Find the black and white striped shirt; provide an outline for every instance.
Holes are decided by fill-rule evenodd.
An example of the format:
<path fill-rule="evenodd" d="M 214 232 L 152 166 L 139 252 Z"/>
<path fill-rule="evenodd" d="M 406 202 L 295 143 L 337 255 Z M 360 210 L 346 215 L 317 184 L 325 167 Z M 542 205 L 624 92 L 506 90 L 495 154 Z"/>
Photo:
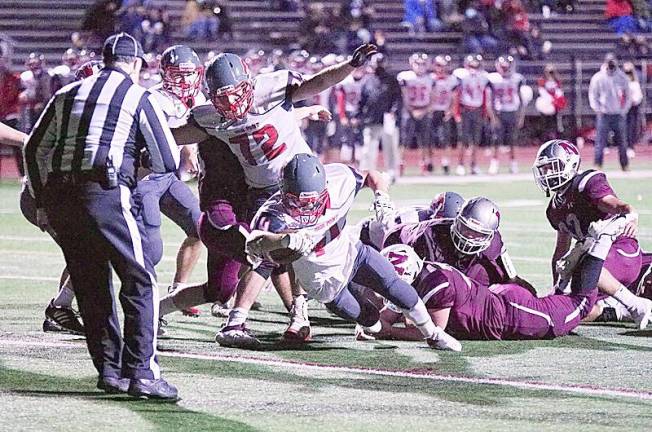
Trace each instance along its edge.
<path fill-rule="evenodd" d="M 152 171 L 160 173 L 176 171 L 179 163 L 179 150 L 167 124 L 165 116 L 152 94 L 144 88 L 134 83 L 126 73 L 116 68 L 105 67 L 98 74 L 68 85 L 59 90 L 52 98 L 31 133 L 25 146 L 25 160 L 28 176 L 38 205 L 40 206 L 40 195 L 48 174 L 79 173 L 95 170 L 105 170 L 107 159 L 111 159 L 119 174 L 119 183 L 131 187 L 135 186 L 141 148 L 147 147 L 151 156 Z"/>

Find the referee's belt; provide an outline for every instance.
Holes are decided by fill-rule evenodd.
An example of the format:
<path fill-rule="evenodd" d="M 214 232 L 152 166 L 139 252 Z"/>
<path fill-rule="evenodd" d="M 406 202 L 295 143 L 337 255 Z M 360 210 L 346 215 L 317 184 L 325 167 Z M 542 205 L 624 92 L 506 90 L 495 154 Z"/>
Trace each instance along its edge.
<path fill-rule="evenodd" d="M 57 172 L 48 174 L 48 181 L 52 180 L 56 182 L 70 184 L 80 184 L 90 182 L 95 182 L 102 183 L 106 181 L 106 173 L 95 170 L 86 170 L 88 171 L 72 172 Z"/>

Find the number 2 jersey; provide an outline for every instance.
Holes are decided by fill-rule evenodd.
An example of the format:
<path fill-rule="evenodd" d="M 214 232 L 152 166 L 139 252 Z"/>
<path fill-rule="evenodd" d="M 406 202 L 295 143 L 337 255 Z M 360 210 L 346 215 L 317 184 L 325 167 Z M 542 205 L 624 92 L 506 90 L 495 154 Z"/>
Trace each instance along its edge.
<path fill-rule="evenodd" d="M 555 193 L 548 206 L 546 213 L 549 222 L 555 230 L 567 233 L 577 240 L 582 240 L 587 236 L 590 223 L 596 221 L 605 219 L 611 216 L 598 208 L 599 201 L 604 197 L 610 195 L 616 195 L 608 182 L 605 174 L 595 170 L 587 170 L 574 177 L 566 188 Z"/>
<path fill-rule="evenodd" d="M 351 280 L 357 249 L 357 239 L 343 231 L 346 225 L 346 218 L 356 196 L 363 185 L 363 176 L 354 169 L 343 164 L 336 163 L 325 165 L 326 179 L 326 187 L 330 197 L 324 214 L 320 217 L 315 225 L 308 227 L 303 226 L 285 211 L 280 193 L 276 193 L 259 209 L 252 222 L 252 228 L 275 233 L 291 232 L 300 230 L 309 234 L 314 240 L 316 245 L 312 253 L 293 262 L 292 266 L 298 283 L 312 297 L 323 303 L 331 302 Z"/>
<path fill-rule="evenodd" d="M 301 153 L 312 153 L 301 133 L 295 114 L 291 98 L 292 92 L 302 83 L 302 77 L 294 72 L 284 70 L 259 75 L 253 79 L 254 97 L 253 108 L 243 121 L 228 121 L 221 117 L 210 102 L 193 109 L 191 119 L 197 127 L 203 129 L 210 135 L 228 144 L 231 151 L 235 154 L 244 170 L 247 184 L 254 188 L 276 187 L 283 167 L 294 155 Z"/>

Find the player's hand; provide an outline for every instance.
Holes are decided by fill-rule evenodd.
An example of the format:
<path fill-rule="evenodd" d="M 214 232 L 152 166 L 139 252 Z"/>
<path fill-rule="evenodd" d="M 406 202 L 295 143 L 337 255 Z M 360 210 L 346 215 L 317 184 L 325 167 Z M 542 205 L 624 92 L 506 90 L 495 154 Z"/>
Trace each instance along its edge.
<path fill-rule="evenodd" d="M 629 222 L 625 226 L 623 230 L 623 236 L 625 237 L 636 238 L 638 233 L 638 213 L 630 213 L 628 216 Z"/>
<path fill-rule="evenodd" d="M 369 58 L 378 53 L 378 49 L 376 45 L 367 43 L 362 45 L 355 49 L 349 62 L 350 65 L 355 68 L 358 68 L 362 66 L 367 62 Z"/>
<path fill-rule="evenodd" d="M 289 242 L 288 244 L 288 248 L 299 253 L 304 256 L 309 255 L 313 250 L 315 246 L 315 243 L 312 237 L 304 230 L 299 230 L 299 231 L 287 234 Z"/>
<path fill-rule="evenodd" d="M 199 165 L 198 156 L 196 152 L 188 146 L 183 146 L 181 154 L 181 169 L 186 172 L 192 176 L 198 175 L 199 171 Z"/>
<path fill-rule="evenodd" d="M 248 261 L 253 267 L 257 267 L 264 259 L 264 251 L 262 247 L 263 238 L 266 233 L 263 231 L 257 230 L 253 230 L 249 235 L 245 245 L 245 253 Z"/>
<path fill-rule="evenodd" d="M 342 117 L 340 121 L 341 126 L 346 127 L 348 127 L 349 123 L 349 119 L 346 117 Z"/>
<path fill-rule="evenodd" d="M 396 211 L 395 207 L 391 200 L 389 196 L 386 192 L 376 191 L 373 204 L 373 209 L 376 215 L 376 219 L 383 225 L 387 225 L 394 219 L 394 215 Z"/>
<path fill-rule="evenodd" d="M 328 122 L 332 120 L 332 115 L 330 111 L 325 107 L 321 105 L 317 105 L 310 107 L 310 113 L 308 117 L 310 120 L 315 121 Z"/>
<path fill-rule="evenodd" d="M 36 213 L 36 218 L 38 227 L 44 232 L 52 232 L 51 226 L 50 226 L 47 214 L 43 208 L 37 208 Z"/>

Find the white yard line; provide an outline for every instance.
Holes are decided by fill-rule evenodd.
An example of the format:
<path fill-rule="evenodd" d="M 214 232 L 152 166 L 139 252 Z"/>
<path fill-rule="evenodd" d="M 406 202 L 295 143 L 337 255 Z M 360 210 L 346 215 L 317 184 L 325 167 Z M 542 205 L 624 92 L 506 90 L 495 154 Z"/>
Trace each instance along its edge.
<path fill-rule="evenodd" d="M 610 388 L 595 386 L 572 384 L 548 384 L 540 382 L 511 380 L 507 379 L 458 376 L 426 372 L 415 372 L 356 367 L 336 366 L 277 359 L 267 359 L 252 357 L 231 355 L 159 352 L 158 356 L 167 357 L 250 364 L 264 366 L 286 368 L 295 370 L 300 369 L 307 371 L 327 371 L 389 377 L 417 379 L 432 381 L 439 381 L 481 385 L 492 385 L 539 391 L 554 391 L 571 393 L 589 396 L 621 397 L 646 400 L 652 400 L 652 392 L 626 388 Z M 6 340 L 0 339 L 0 347 L 30 347 L 71 348 L 83 349 L 83 345 L 77 343 Z"/>
<path fill-rule="evenodd" d="M 532 173 L 528 171 L 518 174 L 481 175 L 473 176 L 408 176 L 397 179 L 397 184 L 401 185 L 422 184 L 464 184 L 481 183 L 485 184 L 494 183 L 507 183 L 523 181 L 534 182 Z M 613 171 L 607 171 L 608 179 L 641 179 L 652 178 L 652 170 L 638 170 L 629 172 Z"/>

